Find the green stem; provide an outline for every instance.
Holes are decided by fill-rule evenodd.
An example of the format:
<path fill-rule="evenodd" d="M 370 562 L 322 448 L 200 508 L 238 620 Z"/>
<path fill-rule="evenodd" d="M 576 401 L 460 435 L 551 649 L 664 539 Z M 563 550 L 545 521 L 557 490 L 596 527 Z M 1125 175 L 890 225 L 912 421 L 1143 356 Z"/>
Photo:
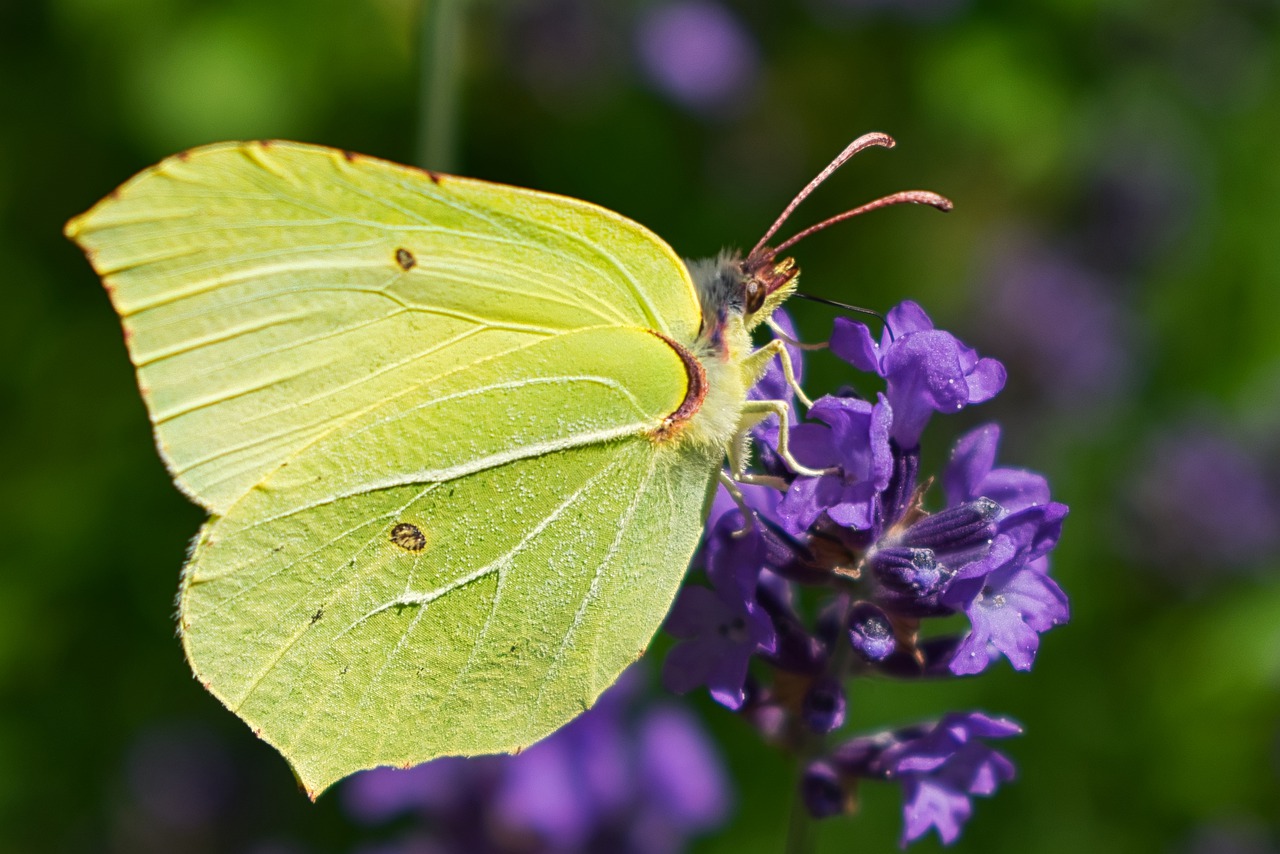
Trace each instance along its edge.
<path fill-rule="evenodd" d="M 813 842 L 813 820 L 803 800 L 801 786 L 804 771 L 812 757 L 813 749 L 807 745 L 797 752 L 792 788 L 792 796 L 786 841 L 784 850 L 785 854 L 811 854 Z"/>
<path fill-rule="evenodd" d="M 805 770 L 814 759 L 823 754 L 827 741 L 826 737 L 812 734 L 803 723 L 795 720 L 794 751 L 796 761 L 792 791 L 792 798 L 785 849 L 785 854 L 811 854 L 814 842 L 813 835 L 814 821 L 804 803 L 801 786 Z M 830 673 L 843 685 L 849 676 L 854 659 L 852 645 L 848 643 L 838 644 L 829 662 Z M 850 604 L 848 596 L 842 596 L 839 608 L 841 625 L 847 620 Z"/>
<path fill-rule="evenodd" d="M 458 94 L 465 19 L 464 0 L 423 0 L 420 29 L 420 68 L 419 121 L 416 160 L 421 167 L 449 172 L 456 170 Z"/>

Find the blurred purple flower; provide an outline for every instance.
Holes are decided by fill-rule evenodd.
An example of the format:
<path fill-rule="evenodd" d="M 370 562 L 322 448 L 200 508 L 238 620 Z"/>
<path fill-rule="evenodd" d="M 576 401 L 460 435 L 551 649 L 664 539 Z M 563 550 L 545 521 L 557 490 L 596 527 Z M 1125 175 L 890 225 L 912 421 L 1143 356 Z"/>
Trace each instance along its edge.
<path fill-rule="evenodd" d="M 172 724 L 153 728 L 142 733 L 131 749 L 127 762 L 128 790 L 132 800 L 145 814 L 149 822 L 178 830 L 193 831 L 215 823 L 230 806 L 235 780 L 233 763 L 225 745 L 210 731 L 194 724 Z"/>
<path fill-rule="evenodd" d="M 631 670 L 589 711 L 518 756 L 440 759 L 407 771 L 385 768 L 360 773 L 343 786 L 344 807 L 362 823 L 380 824 L 409 811 L 430 819 L 430 832 L 412 835 L 385 850 L 538 854 L 608 850 L 658 854 L 680 850 L 690 836 L 716 826 L 727 814 L 729 795 L 721 763 L 692 715 L 670 705 L 636 708 L 636 672 Z"/>
<path fill-rule="evenodd" d="M 1270 463 L 1231 438 L 1225 430 L 1206 423 L 1190 422 L 1154 436 L 1140 455 L 1124 496 L 1135 559 L 1188 586 L 1203 585 L 1226 572 L 1248 570 L 1280 551 L 1280 491 Z"/>
<path fill-rule="evenodd" d="M 1233 822 L 1225 822 L 1198 827 L 1185 845 L 1177 849 L 1178 854 L 1278 854 L 1280 847 L 1271 839 L 1265 824 L 1256 821 L 1241 818 Z"/>
<path fill-rule="evenodd" d="M 443 813 L 462 809 L 460 800 L 469 788 L 478 788 L 487 775 L 489 760 L 471 760 L 458 757 L 445 757 L 407 769 L 356 775 L 343 789 L 344 804 L 349 814 L 363 823 L 374 824 L 381 823 L 407 812 Z M 468 780 L 465 786 L 459 784 L 462 779 Z"/>
<path fill-rule="evenodd" d="M 607 5 L 583 0 L 545 0 L 541 2 L 511 4 L 505 18 L 504 44 L 501 53 L 513 66 L 514 76 L 552 107 L 560 109 L 588 104 L 603 94 L 609 85 L 620 78 L 623 69 L 620 59 L 626 48 L 623 22 Z"/>
<path fill-rule="evenodd" d="M 886 380 L 885 396 L 893 413 L 892 438 L 904 449 L 915 448 L 933 411 L 949 413 L 992 398 L 1003 388 L 1006 377 L 1004 367 L 994 359 L 982 358 L 948 332 L 935 329 L 928 315 L 915 302 L 905 301 L 888 313 L 880 342 L 876 342 L 865 324 L 842 317 L 836 319 L 831 341 L 832 352 L 858 369 L 879 375 Z"/>
<path fill-rule="evenodd" d="M 1002 354 L 1026 375 L 1025 389 L 1057 409 L 1069 408 L 1073 415 L 1111 401 L 1131 386 L 1135 371 L 1135 348 L 1142 345 L 1133 330 L 1141 329 L 1118 298 L 1119 284 L 1092 270 L 1070 254 L 1022 237 L 1012 237 L 996 242 L 1001 246 L 980 277 L 981 309 L 978 320 L 987 341 L 999 344 Z"/>
<path fill-rule="evenodd" d="M 642 720 L 640 732 L 640 778 L 646 791 L 651 793 L 649 806 L 654 815 L 647 821 L 661 821 L 681 831 L 683 836 L 713 828 L 726 818 L 729 806 L 728 787 L 721 764 L 693 716 L 675 705 L 663 705 L 655 708 Z"/>
<path fill-rule="evenodd" d="M 643 71 L 658 90 L 684 107 L 699 112 L 717 113 L 733 108 L 747 99 L 757 77 L 759 64 L 758 49 L 752 36 L 741 20 L 725 5 L 707 0 L 685 0 L 657 5 L 647 10 L 639 23 L 637 37 L 639 59 Z"/>

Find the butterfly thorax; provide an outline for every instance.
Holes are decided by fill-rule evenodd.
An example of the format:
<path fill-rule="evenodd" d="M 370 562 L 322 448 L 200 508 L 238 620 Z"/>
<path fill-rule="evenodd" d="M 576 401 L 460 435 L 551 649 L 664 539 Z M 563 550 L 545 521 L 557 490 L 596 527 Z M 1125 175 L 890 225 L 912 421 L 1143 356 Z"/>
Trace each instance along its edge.
<path fill-rule="evenodd" d="M 706 373 L 706 395 L 699 410 L 682 432 L 681 439 L 722 449 L 734 441 L 740 432 L 741 410 L 750 389 L 759 379 L 757 372 L 747 367 L 746 357 L 752 352 L 751 330 L 764 321 L 794 289 L 797 271 L 790 259 L 780 264 L 770 264 L 766 273 L 752 269 L 752 261 L 732 252 L 725 251 L 714 257 L 687 262 L 700 302 L 702 317 L 701 326 L 692 351 Z"/>

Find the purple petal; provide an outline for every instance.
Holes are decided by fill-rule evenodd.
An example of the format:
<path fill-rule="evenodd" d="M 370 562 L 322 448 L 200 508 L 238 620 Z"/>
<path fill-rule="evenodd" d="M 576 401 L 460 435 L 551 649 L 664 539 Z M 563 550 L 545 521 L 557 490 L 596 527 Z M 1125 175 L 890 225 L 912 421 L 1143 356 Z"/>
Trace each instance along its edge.
<path fill-rule="evenodd" d="M 981 494 L 994 500 L 1010 513 L 1031 507 L 1048 503 L 1050 499 L 1050 490 L 1046 478 L 1035 472 L 1014 468 L 998 468 L 991 471 L 980 485 Z"/>
<path fill-rule="evenodd" d="M 911 842 L 921 837 L 931 828 L 936 828 L 939 836 L 944 844 L 952 844 L 958 837 L 962 826 L 972 815 L 972 806 L 968 797 L 945 784 L 925 778 L 903 780 L 904 800 L 904 829 L 900 844 L 904 849 Z"/>
<path fill-rule="evenodd" d="M 981 496 L 980 487 L 994 466 L 1001 433 L 1000 427 L 995 423 L 980 426 L 961 437 L 953 447 L 950 461 L 943 475 L 944 488 L 949 505 L 956 505 Z M 988 495 L 1000 503 L 1000 499 Z"/>
<path fill-rule="evenodd" d="M 760 572 L 764 567 L 766 552 L 760 524 L 755 524 L 741 534 L 743 521 L 740 513 L 725 516 L 707 543 L 706 556 L 707 575 L 719 595 L 727 601 L 744 603 L 741 610 L 748 611 L 754 602 L 754 594 Z"/>
<path fill-rule="evenodd" d="M 792 454 L 802 463 L 812 468 L 828 468 L 840 465 L 842 454 L 837 444 L 832 430 L 819 424 L 804 423 L 793 426 L 790 436 Z"/>
<path fill-rule="evenodd" d="M 971 633 L 956 650 L 950 669 L 958 675 L 968 675 L 982 671 L 997 653 L 1003 654 L 1017 671 L 1031 668 L 1039 643 L 1039 633 L 1066 622 L 1069 617 L 1067 598 L 1055 581 L 1033 567 L 1015 566 L 996 571 L 988 577 L 966 611 L 972 625 Z"/>
<path fill-rule="evenodd" d="M 907 299 L 888 312 L 887 321 L 886 340 L 888 336 L 887 331 L 891 330 L 895 338 L 900 338 L 910 333 L 930 331 L 935 328 L 932 321 L 919 304 Z"/>
<path fill-rule="evenodd" d="M 844 489 L 841 501 L 827 506 L 826 511 L 830 519 L 838 525 L 855 530 L 868 530 L 873 526 L 875 518 L 874 501 L 876 491 L 873 485 L 868 482 Z"/>
<path fill-rule="evenodd" d="M 880 375 L 880 358 L 878 349 L 866 325 L 840 316 L 834 322 L 834 328 L 829 342 L 832 353 L 859 370 Z"/>
<path fill-rule="evenodd" d="M 677 638 L 692 638 L 704 631 L 707 625 L 717 623 L 730 614 L 730 610 L 713 590 L 697 585 L 687 585 L 681 588 L 663 626 L 667 632 Z"/>
<path fill-rule="evenodd" d="M 798 477 L 793 481 L 778 508 L 778 515 L 782 522 L 784 530 L 794 535 L 800 535 L 806 532 L 818 519 L 826 508 L 840 501 L 845 494 L 843 479 L 836 475 L 818 477 Z"/>
<path fill-rule="evenodd" d="M 994 397 L 1004 388 L 1007 378 L 1007 373 L 1002 363 L 992 358 L 982 358 L 977 363 L 967 374 L 966 379 L 969 394 L 967 402 L 971 404 L 984 402 Z"/>

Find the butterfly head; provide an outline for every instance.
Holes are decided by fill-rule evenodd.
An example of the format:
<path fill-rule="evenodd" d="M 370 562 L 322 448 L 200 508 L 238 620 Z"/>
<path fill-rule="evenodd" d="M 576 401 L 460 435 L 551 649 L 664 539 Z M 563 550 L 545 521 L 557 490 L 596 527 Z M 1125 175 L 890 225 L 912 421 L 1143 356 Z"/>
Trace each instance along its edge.
<path fill-rule="evenodd" d="M 742 288 L 744 297 L 744 323 L 749 330 L 768 319 L 779 306 L 795 292 L 800 269 L 792 257 L 779 258 L 772 249 L 766 248 L 762 251 L 754 251 L 741 261 Z"/>
<path fill-rule="evenodd" d="M 687 262 L 697 290 L 702 311 L 702 328 L 700 337 L 714 350 L 724 351 L 726 335 L 737 329 L 749 331 L 764 321 L 794 292 L 799 269 L 792 258 L 778 259 L 760 254 L 743 257 L 737 253 L 725 251 L 716 257 Z"/>

